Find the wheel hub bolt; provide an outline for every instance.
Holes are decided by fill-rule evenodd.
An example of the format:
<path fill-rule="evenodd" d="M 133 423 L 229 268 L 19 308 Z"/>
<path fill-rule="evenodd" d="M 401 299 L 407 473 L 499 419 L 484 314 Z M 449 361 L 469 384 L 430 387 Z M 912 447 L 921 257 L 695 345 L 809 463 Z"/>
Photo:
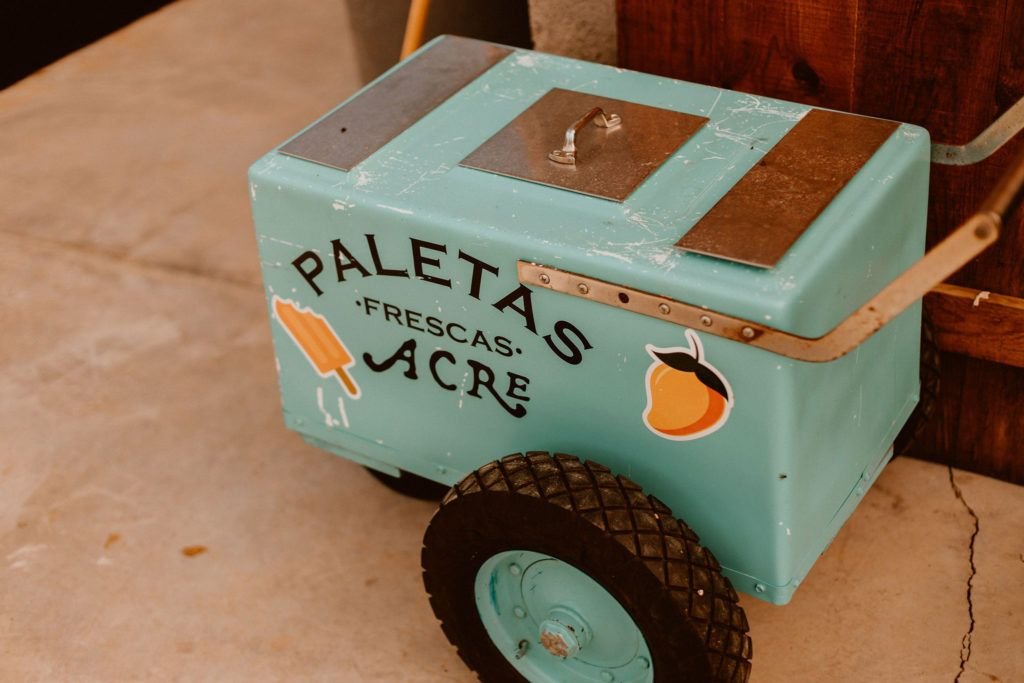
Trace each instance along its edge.
<path fill-rule="evenodd" d="M 540 625 L 540 644 L 552 655 L 563 659 L 572 658 L 578 655 L 591 638 L 591 630 L 584 620 L 572 610 L 564 607 L 556 607 L 551 610 L 545 619 Z"/>

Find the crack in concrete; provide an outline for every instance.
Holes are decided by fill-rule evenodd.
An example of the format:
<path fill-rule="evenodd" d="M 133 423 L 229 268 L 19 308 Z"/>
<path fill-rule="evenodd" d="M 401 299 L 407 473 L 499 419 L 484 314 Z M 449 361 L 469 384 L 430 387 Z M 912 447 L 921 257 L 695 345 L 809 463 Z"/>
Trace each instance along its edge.
<path fill-rule="evenodd" d="M 956 482 L 953 467 L 948 467 L 950 485 L 956 498 L 960 501 L 972 519 L 974 527 L 969 541 L 968 557 L 970 569 L 970 573 L 967 582 L 967 589 L 966 593 L 968 608 L 969 626 L 962 639 L 959 670 L 953 683 L 959 683 L 965 672 L 966 666 L 971 656 L 972 646 L 972 639 L 976 624 L 973 603 L 973 582 L 978 570 L 975 561 L 975 543 L 980 530 L 980 519 L 965 499 L 962 491 Z"/>

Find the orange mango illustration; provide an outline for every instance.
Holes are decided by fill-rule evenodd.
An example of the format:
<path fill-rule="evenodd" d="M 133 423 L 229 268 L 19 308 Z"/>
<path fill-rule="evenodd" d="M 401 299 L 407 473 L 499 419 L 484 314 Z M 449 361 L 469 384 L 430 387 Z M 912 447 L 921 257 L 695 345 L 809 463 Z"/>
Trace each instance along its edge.
<path fill-rule="evenodd" d="M 665 349 L 647 345 L 646 349 L 654 361 L 646 374 L 647 405 L 642 416 L 646 426 L 657 435 L 673 440 L 692 440 L 706 436 L 720 428 L 727 420 L 733 404 L 731 388 L 720 372 L 703 359 L 703 348 L 697 333 L 687 329 L 686 336 L 690 348 L 677 347 Z"/>
<path fill-rule="evenodd" d="M 347 394 L 353 398 L 359 398 L 361 392 L 348 370 L 356 361 L 324 317 L 307 308 L 302 308 L 292 301 L 274 295 L 273 304 L 275 316 L 319 373 L 325 376 L 336 374 Z"/>

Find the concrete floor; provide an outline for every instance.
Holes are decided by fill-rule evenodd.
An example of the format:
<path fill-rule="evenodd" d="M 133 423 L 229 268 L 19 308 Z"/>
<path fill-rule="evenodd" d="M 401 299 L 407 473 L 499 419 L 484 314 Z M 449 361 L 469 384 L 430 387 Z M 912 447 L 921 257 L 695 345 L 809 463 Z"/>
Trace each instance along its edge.
<path fill-rule="evenodd" d="M 436 626 L 419 581 L 419 546 L 433 506 L 397 497 L 377 484 L 361 468 L 312 448 L 283 428 L 244 177 L 248 163 L 357 88 L 344 4 L 336 0 L 184 0 L 0 93 L 0 497 L 0 681 L 201 680 L 472 681 Z M 927 681 L 1024 681 L 1024 488 L 901 458 L 892 464 L 787 607 L 777 608 L 744 597 L 755 645 L 754 682 Z"/>

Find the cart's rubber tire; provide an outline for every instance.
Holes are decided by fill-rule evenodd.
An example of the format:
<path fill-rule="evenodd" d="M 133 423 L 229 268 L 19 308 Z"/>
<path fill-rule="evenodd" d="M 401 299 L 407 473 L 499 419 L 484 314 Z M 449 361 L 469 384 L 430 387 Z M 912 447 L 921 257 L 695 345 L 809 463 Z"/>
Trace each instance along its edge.
<path fill-rule="evenodd" d="M 899 455 L 908 453 L 931 420 L 937 405 L 940 390 L 941 368 L 941 353 L 935 340 L 934 326 L 929 315 L 924 311 L 922 318 L 920 367 L 920 395 L 919 402 L 896 438 L 894 445 L 894 454 Z"/>
<path fill-rule="evenodd" d="M 403 495 L 420 500 L 426 500 L 435 502 L 440 501 L 449 490 L 449 487 L 441 483 L 401 470 L 398 478 L 369 467 L 364 467 L 373 477 L 390 489 Z"/>
<path fill-rule="evenodd" d="M 476 573 L 492 557 L 510 551 L 532 551 L 558 559 L 591 577 L 624 608 L 640 631 L 651 656 L 650 667 L 654 682 L 746 682 L 750 675 L 752 648 L 748 623 L 736 593 L 711 552 L 701 546 L 695 533 L 672 515 L 671 510 L 625 477 L 612 475 L 607 467 L 569 455 L 534 452 L 510 455 L 477 470 L 450 490 L 426 530 L 422 554 L 423 576 L 432 607 L 446 635 L 464 661 L 486 682 L 520 682 L 524 679 L 491 641 L 475 601 Z"/>

